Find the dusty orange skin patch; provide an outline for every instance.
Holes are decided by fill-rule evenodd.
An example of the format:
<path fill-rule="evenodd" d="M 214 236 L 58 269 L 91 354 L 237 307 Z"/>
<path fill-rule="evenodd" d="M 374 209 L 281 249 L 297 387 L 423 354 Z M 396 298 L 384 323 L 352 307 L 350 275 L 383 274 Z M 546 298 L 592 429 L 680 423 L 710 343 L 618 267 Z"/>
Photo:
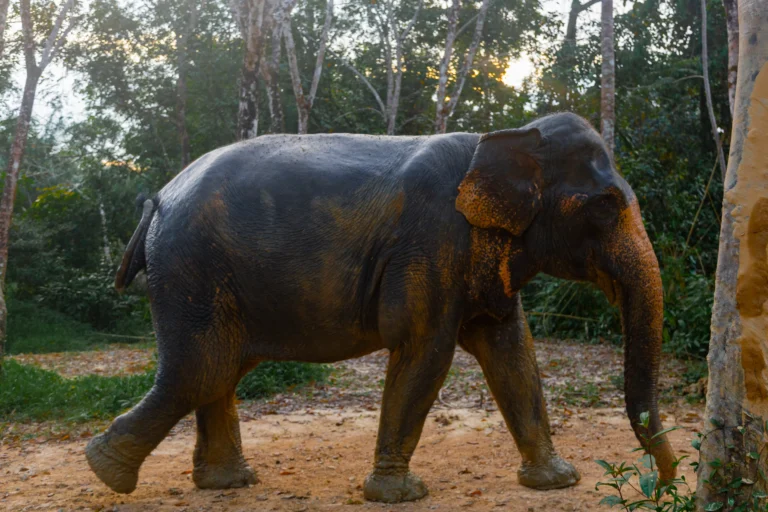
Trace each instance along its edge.
<path fill-rule="evenodd" d="M 765 149 L 768 134 L 768 62 L 763 66 L 755 80 L 750 100 L 748 131 L 745 136 L 736 185 L 726 193 L 726 200 L 733 205 L 734 237 L 739 243 L 739 268 L 736 290 L 736 304 L 741 322 L 741 335 L 739 339 L 746 397 L 744 408 L 755 414 L 768 418 L 768 356 L 768 248 L 768 153 Z"/>
<path fill-rule="evenodd" d="M 510 267 L 510 248 L 508 245 L 504 247 L 500 260 L 498 268 L 498 272 L 504 287 L 504 292 L 507 297 L 512 297 L 514 293 L 511 282 Z"/>

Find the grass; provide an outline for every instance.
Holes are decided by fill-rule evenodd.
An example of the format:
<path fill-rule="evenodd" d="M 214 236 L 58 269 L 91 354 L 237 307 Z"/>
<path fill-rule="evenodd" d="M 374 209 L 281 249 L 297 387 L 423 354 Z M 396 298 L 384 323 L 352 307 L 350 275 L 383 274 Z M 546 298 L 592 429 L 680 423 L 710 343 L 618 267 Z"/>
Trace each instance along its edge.
<path fill-rule="evenodd" d="M 92 375 L 66 379 L 54 372 L 29 365 L 24 365 L 12 360 L 5 360 L 0 380 L 0 417 L 5 421 L 25 422 L 51 420 L 78 423 L 94 420 L 111 418 L 135 405 L 151 388 L 154 380 L 154 370 L 141 374 L 124 377 L 108 377 Z M 242 399 L 264 398 L 278 392 L 295 388 L 312 382 L 323 381 L 331 371 L 328 366 L 290 362 L 269 362 L 261 365 L 244 377 L 237 390 L 238 397 Z"/>

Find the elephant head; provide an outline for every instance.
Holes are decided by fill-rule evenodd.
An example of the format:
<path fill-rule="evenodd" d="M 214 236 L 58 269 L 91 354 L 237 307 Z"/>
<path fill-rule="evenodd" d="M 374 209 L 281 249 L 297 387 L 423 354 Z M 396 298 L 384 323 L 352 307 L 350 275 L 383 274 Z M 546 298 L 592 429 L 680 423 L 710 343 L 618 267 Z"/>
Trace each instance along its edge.
<path fill-rule="evenodd" d="M 470 168 L 459 188 L 456 207 L 473 227 L 508 232 L 504 236 L 520 256 L 510 261 L 509 275 L 517 276 L 511 287 L 516 293 L 527 279 L 540 272 L 567 279 L 589 281 L 598 286 L 612 303 L 620 306 L 625 344 L 625 387 L 627 411 L 636 435 L 646 447 L 647 439 L 662 430 L 657 403 L 657 386 L 661 349 L 663 313 L 662 288 L 658 262 L 643 225 L 636 197 L 627 183 L 616 171 L 599 134 L 584 119 L 572 114 L 555 114 L 538 120 L 522 128 L 484 134 L 477 147 Z M 675 477 L 674 454 L 663 433 L 650 443 L 663 480 Z M 650 417 L 648 430 L 641 425 L 640 415 L 647 411 Z"/>

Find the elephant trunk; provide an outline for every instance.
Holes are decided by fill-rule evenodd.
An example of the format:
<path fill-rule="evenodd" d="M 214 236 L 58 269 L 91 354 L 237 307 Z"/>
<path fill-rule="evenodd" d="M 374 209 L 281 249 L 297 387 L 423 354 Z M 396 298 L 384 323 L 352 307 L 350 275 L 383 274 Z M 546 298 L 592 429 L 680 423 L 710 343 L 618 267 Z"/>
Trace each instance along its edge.
<path fill-rule="evenodd" d="M 662 342 L 663 316 L 663 291 L 658 261 L 642 224 L 640 214 L 635 203 L 634 208 L 629 208 L 623 224 L 624 228 L 611 248 L 612 255 L 607 274 L 602 273 L 600 286 L 613 302 L 618 302 L 621 312 L 625 351 L 625 392 L 627 412 L 636 436 L 640 442 L 655 458 L 663 482 L 675 477 L 675 457 L 665 434 L 651 438 L 663 429 L 658 410 L 658 381 Z M 642 425 L 641 415 L 648 412 L 647 428 Z"/>

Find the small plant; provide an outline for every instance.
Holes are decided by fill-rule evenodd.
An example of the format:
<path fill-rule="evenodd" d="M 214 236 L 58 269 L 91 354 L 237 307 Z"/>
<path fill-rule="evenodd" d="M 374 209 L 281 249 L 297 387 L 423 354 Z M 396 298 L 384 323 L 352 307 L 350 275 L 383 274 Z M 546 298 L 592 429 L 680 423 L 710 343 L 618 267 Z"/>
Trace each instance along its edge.
<path fill-rule="evenodd" d="M 650 437 L 643 436 L 643 446 L 632 451 L 644 450 L 648 452 L 637 461 L 640 465 L 615 464 L 600 460 L 594 461 L 606 470 L 604 476 L 611 476 L 610 480 L 597 483 L 596 488 L 607 487 L 614 488 L 617 494 L 605 496 L 599 503 L 611 506 L 620 505 L 626 512 L 641 509 L 662 512 L 679 512 L 696 511 L 696 495 L 694 490 L 690 488 L 684 477 L 676 478 L 669 482 L 659 483 L 654 457 L 649 453 L 654 441 L 666 433 L 678 429 L 678 427 L 670 427 Z M 763 440 L 759 451 L 747 453 L 747 458 L 754 462 L 755 479 L 748 479 L 740 477 L 731 478 L 729 470 L 736 462 L 724 463 L 717 458 L 707 464 L 713 470 L 703 482 L 716 490 L 715 495 L 722 495 L 722 501 L 710 501 L 702 505 L 705 512 L 712 512 L 721 510 L 731 512 L 749 512 L 768 511 L 768 494 L 755 490 L 757 479 L 764 484 L 768 482 L 768 478 L 758 461 L 764 460 L 768 445 Z M 710 422 L 715 428 L 704 434 L 698 432 L 691 444 L 699 452 L 702 444 L 707 437 L 716 433 L 723 433 L 726 427 L 713 417 Z M 760 431 L 757 437 L 764 440 L 768 427 L 768 421 L 764 425 L 760 419 Z M 641 413 L 640 424 L 647 429 L 649 422 L 649 413 Z M 746 426 L 738 426 L 733 428 L 742 435 L 746 435 Z M 628 487 L 642 497 L 636 499 L 629 496 Z M 683 456 L 675 460 L 672 466 L 677 467 L 687 456 Z M 700 462 L 692 462 L 691 466 L 699 473 Z M 757 419 L 747 414 L 748 421 Z M 740 503 L 736 504 L 738 496 Z M 735 450 L 734 446 L 727 447 Z"/>
<path fill-rule="evenodd" d="M 603 460 L 594 461 L 605 469 L 605 476 L 610 476 L 610 480 L 597 483 L 596 488 L 609 487 L 615 490 L 616 494 L 605 496 L 599 503 L 613 507 L 618 505 L 628 512 L 640 509 L 662 512 L 686 512 L 695 510 L 695 496 L 684 476 L 665 482 L 660 482 L 655 459 L 650 453 L 650 447 L 663 441 L 659 439 L 666 433 L 678 429 L 672 426 L 649 437 L 643 435 L 642 446 L 632 451 L 646 450 L 645 454 L 635 464 L 619 463 L 610 463 Z M 649 415 L 646 411 L 640 415 L 640 425 L 647 429 L 649 425 Z M 672 466 L 677 467 L 687 456 L 683 456 L 675 460 Z"/>

